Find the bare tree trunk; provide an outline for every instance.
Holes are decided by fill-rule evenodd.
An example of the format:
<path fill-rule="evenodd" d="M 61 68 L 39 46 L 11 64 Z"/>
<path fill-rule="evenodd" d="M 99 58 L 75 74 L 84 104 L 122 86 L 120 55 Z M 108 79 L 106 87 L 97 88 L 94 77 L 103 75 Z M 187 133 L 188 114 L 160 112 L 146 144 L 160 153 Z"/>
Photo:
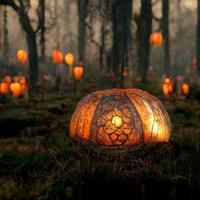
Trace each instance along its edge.
<path fill-rule="evenodd" d="M 139 70 L 137 71 L 141 72 L 141 78 L 143 82 L 146 82 L 147 78 L 147 71 L 149 67 L 149 59 L 150 49 L 149 38 L 152 31 L 152 13 L 151 0 L 142 0 L 141 3 L 141 12 L 139 18 L 138 16 L 137 24 L 138 28 L 137 35 L 139 43 L 138 52 L 139 56 L 138 54 L 139 63 L 138 61 L 139 66 Z"/>
<path fill-rule="evenodd" d="M 162 24 L 164 39 L 165 39 L 164 50 L 165 53 L 164 60 L 165 73 L 168 77 L 170 74 L 170 60 L 169 43 L 169 18 L 168 20 L 169 16 L 169 0 L 163 0 L 163 5 L 162 9 L 163 15 L 163 24 Z"/>
<path fill-rule="evenodd" d="M 198 4 L 198 8 L 196 9 L 198 9 L 197 14 L 197 68 L 200 74 L 200 0 L 197 0 Z"/>
<path fill-rule="evenodd" d="M 116 77 L 120 77 L 120 87 L 124 87 L 124 79 L 123 74 L 124 68 L 127 64 L 128 60 L 128 44 L 130 33 L 130 24 L 132 13 L 132 4 L 132 0 L 126 0 L 122 1 L 116 0 L 113 4 L 112 11 L 113 31 L 113 53 L 112 51 L 113 57 L 112 55 L 113 61 L 113 70 L 115 74 Z"/>
<path fill-rule="evenodd" d="M 89 0 L 77 0 L 78 10 L 79 20 L 78 24 L 79 36 L 78 41 L 79 39 L 78 53 L 79 51 L 79 61 L 84 61 L 85 39 L 86 31 L 85 24 L 85 20 L 87 16 L 87 11 Z"/>
<path fill-rule="evenodd" d="M 7 6 L 4 7 L 3 18 L 4 16 L 3 23 L 3 54 L 5 61 L 8 61 L 8 51 L 9 47 L 8 38 L 8 15 Z"/>
<path fill-rule="evenodd" d="M 40 40 L 41 52 L 41 56 L 42 60 L 45 60 L 45 34 L 46 30 L 45 25 L 45 0 L 41 0 L 39 1 L 40 17 Z"/>

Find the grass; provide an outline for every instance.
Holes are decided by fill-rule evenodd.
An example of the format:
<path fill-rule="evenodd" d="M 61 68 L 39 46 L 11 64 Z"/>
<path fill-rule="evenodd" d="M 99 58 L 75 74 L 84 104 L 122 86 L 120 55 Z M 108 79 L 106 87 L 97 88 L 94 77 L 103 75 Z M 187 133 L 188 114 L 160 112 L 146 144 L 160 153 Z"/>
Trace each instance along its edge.
<path fill-rule="evenodd" d="M 138 199 L 175 199 L 179 198 L 184 199 L 194 199 L 200 188 L 200 102 L 192 100 L 188 100 L 164 99 L 160 96 L 169 113 L 173 125 L 172 136 L 170 142 L 166 144 L 159 144 L 155 145 L 151 144 L 124 151 L 119 151 L 100 149 L 93 145 L 77 142 L 69 138 L 69 122 L 74 109 L 79 100 L 90 90 L 88 84 L 79 94 L 75 96 L 53 93 L 49 95 L 48 101 L 44 101 L 35 97 L 28 103 L 21 102 L 17 103 L 2 103 L 1 112 L 7 112 L 8 116 L 12 109 L 18 109 L 26 112 L 27 116 L 34 116 L 34 124 L 23 128 L 20 133 L 11 137 L 0 137 L 0 143 L 1 147 L 0 152 L 0 199 L 104 199 L 106 192 L 108 197 L 125 199 L 126 195 Z M 5 128 L 0 131 L 6 131 Z"/>

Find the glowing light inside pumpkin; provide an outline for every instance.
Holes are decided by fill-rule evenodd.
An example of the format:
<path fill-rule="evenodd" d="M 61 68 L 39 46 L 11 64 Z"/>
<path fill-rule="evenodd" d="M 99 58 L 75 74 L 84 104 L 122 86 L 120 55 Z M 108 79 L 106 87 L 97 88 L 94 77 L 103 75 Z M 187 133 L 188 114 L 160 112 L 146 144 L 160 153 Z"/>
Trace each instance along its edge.
<path fill-rule="evenodd" d="M 121 117 L 117 116 L 114 116 L 112 119 L 112 124 L 116 126 L 118 128 L 120 128 L 122 125 L 122 121 Z"/>

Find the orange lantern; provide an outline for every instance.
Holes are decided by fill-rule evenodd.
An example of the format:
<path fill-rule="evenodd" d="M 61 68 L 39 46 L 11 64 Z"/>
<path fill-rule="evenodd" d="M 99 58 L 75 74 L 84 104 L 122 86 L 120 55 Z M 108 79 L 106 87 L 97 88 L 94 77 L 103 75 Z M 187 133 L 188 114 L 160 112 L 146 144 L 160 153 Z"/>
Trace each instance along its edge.
<path fill-rule="evenodd" d="M 9 85 L 12 83 L 12 77 L 8 75 L 4 77 L 3 81 Z"/>
<path fill-rule="evenodd" d="M 77 66 L 73 68 L 75 69 L 73 70 L 75 78 L 77 79 L 75 80 L 81 80 L 83 76 L 84 72 L 84 68 L 81 66 Z"/>
<path fill-rule="evenodd" d="M 186 83 L 185 82 L 182 86 L 182 89 L 181 90 L 184 95 L 188 95 L 190 90 L 189 85 Z"/>
<path fill-rule="evenodd" d="M 163 35 L 159 32 L 155 32 L 151 34 L 150 37 L 149 41 L 151 45 L 156 46 L 161 45 L 162 44 L 164 39 L 163 40 Z"/>
<path fill-rule="evenodd" d="M 72 66 L 75 60 L 75 58 L 73 54 L 71 53 L 69 53 L 65 55 L 65 58 L 64 58 L 67 65 Z"/>
<path fill-rule="evenodd" d="M 9 84 L 5 82 L 1 82 L 3 83 L 0 83 L 0 94 L 5 95 L 7 95 L 9 92 Z"/>
<path fill-rule="evenodd" d="M 63 62 L 63 54 L 60 52 L 62 51 L 60 51 L 57 49 L 53 51 L 52 56 L 52 60 L 54 64 L 59 64 Z"/>
<path fill-rule="evenodd" d="M 156 143 L 169 141 L 171 130 L 171 123 L 167 112 L 161 102 L 155 97 L 144 91 L 137 89 L 109 89 L 95 92 L 88 95 L 81 100 L 73 114 L 70 125 L 70 136 L 75 139 L 113 147 L 123 147 L 151 142 Z"/>
<path fill-rule="evenodd" d="M 26 51 L 22 49 L 21 49 L 17 51 L 17 56 L 16 54 L 18 62 L 21 64 L 23 64 L 27 61 L 28 55 Z"/>
<path fill-rule="evenodd" d="M 22 75 L 21 75 L 19 76 L 18 77 L 18 82 L 21 84 L 26 84 L 26 77 Z"/>
<path fill-rule="evenodd" d="M 173 78 L 165 78 L 164 82 L 162 87 L 163 93 L 165 96 L 169 96 L 173 93 L 174 89 L 174 83 L 172 79 Z"/>
<path fill-rule="evenodd" d="M 14 97 L 19 97 L 21 93 L 21 87 L 20 83 L 16 82 L 12 83 L 10 86 L 10 90 L 12 93 Z"/>

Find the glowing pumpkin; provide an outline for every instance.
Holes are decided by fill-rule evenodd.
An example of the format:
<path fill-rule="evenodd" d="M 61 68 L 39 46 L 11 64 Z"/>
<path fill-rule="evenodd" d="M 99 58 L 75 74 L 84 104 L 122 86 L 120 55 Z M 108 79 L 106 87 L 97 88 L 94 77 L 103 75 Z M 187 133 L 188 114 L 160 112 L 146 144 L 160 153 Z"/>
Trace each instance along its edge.
<path fill-rule="evenodd" d="M 3 95 L 7 95 L 9 92 L 9 84 L 5 82 L 1 82 L 3 83 L 0 83 L 0 94 Z"/>
<path fill-rule="evenodd" d="M 60 52 L 62 51 L 60 51 L 57 49 L 53 51 L 52 56 L 52 60 L 54 64 L 59 64 L 63 62 L 63 54 Z"/>
<path fill-rule="evenodd" d="M 172 79 L 170 78 L 165 78 L 164 82 L 162 87 L 163 93 L 165 96 L 169 96 L 173 93 L 174 89 L 174 83 Z"/>
<path fill-rule="evenodd" d="M 74 67 L 74 68 L 73 72 L 76 80 L 81 80 L 83 76 L 84 72 L 84 68 L 81 66 L 78 66 Z"/>
<path fill-rule="evenodd" d="M 163 35 L 159 32 L 155 32 L 151 34 L 150 37 L 149 41 L 151 45 L 156 46 L 161 45 L 163 42 Z"/>
<path fill-rule="evenodd" d="M 27 52 L 25 50 L 21 49 L 17 51 L 17 56 L 16 54 L 18 62 L 21 64 L 22 64 L 26 63 L 28 56 Z"/>
<path fill-rule="evenodd" d="M 12 83 L 10 86 L 10 90 L 12 93 L 14 97 L 19 97 L 21 93 L 21 87 L 20 83 L 16 82 Z"/>
<path fill-rule="evenodd" d="M 74 62 L 75 58 L 73 54 L 71 53 L 69 53 L 65 55 L 65 61 L 67 65 L 72 66 Z"/>
<path fill-rule="evenodd" d="M 182 90 L 181 90 L 184 95 L 188 95 L 190 90 L 189 85 L 186 83 L 185 82 L 182 86 Z"/>
<path fill-rule="evenodd" d="M 169 141 L 171 130 L 171 125 L 169 117 L 161 102 L 155 97 L 144 91 L 137 89 L 109 89 L 95 92 L 88 95 L 81 100 L 73 114 L 70 125 L 70 136 L 75 139 L 82 140 L 98 144 L 112 146 L 124 146 L 141 144 L 151 142 L 156 143 Z"/>

